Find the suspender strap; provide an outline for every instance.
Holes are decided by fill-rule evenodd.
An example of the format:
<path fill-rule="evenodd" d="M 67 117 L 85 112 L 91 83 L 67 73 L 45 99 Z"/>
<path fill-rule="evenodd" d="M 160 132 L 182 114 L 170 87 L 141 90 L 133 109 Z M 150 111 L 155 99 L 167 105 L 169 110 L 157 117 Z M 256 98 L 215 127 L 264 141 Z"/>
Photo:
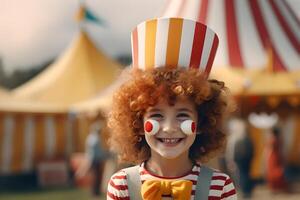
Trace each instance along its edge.
<path fill-rule="evenodd" d="M 213 170 L 205 166 L 201 166 L 200 171 L 200 173 L 198 177 L 197 182 L 195 196 L 194 200 L 207 200 L 208 198 L 211 182 L 212 177 L 213 173 Z"/>
<path fill-rule="evenodd" d="M 130 199 L 131 200 L 141 200 L 142 198 L 140 190 L 141 190 L 141 181 L 139 171 L 139 165 L 138 165 L 136 166 L 135 166 L 123 169 L 125 171 L 127 178 L 128 191 Z"/>

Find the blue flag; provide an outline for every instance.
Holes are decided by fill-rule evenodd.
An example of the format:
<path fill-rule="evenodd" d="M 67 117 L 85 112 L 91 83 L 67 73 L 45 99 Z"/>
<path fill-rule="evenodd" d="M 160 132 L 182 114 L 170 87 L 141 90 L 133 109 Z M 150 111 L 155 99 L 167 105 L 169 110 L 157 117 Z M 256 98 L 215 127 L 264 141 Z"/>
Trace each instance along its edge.
<path fill-rule="evenodd" d="M 89 21 L 94 22 L 100 25 L 104 25 L 105 27 L 106 23 L 104 22 L 105 21 L 96 16 L 89 10 L 86 8 L 85 9 L 85 19 Z"/>
<path fill-rule="evenodd" d="M 76 15 L 76 20 L 80 22 L 81 21 L 85 20 L 93 22 L 103 26 L 107 26 L 106 25 L 105 21 L 101 19 L 95 15 L 83 5 L 81 5 L 77 14 Z"/>

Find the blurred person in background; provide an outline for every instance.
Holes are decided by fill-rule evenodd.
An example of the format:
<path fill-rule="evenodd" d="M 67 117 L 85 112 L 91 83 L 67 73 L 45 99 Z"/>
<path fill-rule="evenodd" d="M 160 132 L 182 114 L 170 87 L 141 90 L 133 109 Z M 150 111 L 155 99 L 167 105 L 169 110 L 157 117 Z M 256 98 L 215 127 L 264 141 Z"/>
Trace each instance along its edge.
<path fill-rule="evenodd" d="M 282 145 L 280 138 L 280 130 L 278 127 L 274 127 L 271 132 L 266 147 L 266 178 L 268 185 L 273 192 L 287 191 L 288 187 L 287 182 L 284 175 L 284 163 L 281 151 Z"/>
<path fill-rule="evenodd" d="M 103 126 L 98 120 L 91 125 L 89 134 L 88 135 L 86 139 L 85 147 L 86 155 L 85 153 L 86 158 L 86 162 L 82 164 L 76 173 L 76 176 L 81 177 L 85 176 L 88 172 L 91 172 L 91 190 L 92 196 L 97 199 L 100 195 L 100 191 L 102 175 L 103 170 L 104 162 L 108 157 L 109 153 L 105 151 L 101 144 L 101 134 L 102 126 Z"/>
<path fill-rule="evenodd" d="M 245 198 L 250 197 L 252 193 L 253 185 L 254 185 L 252 180 L 250 177 L 250 172 L 251 164 L 253 156 L 253 147 L 252 142 L 247 133 L 247 125 L 246 121 L 240 118 L 232 118 L 228 124 L 228 131 L 229 135 L 226 149 L 225 153 L 225 157 L 226 167 L 228 171 L 232 176 L 239 190 Z"/>
<path fill-rule="evenodd" d="M 254 185 L 250 175 L 251 165 L 254 153 L 252 152 L 254 151 L 253 144 L 251 138 L 250 138 L 246 128 L 245 127 L 244 131 L 237 132 L 236 139 L 234 146 L 234 153 L 233 158 L 237 168 L 238 174 L 238 183 L 241 193 L 242 191 L 243 198 L 248 199 L 246 198 L 251 198 Z"/>
<path fill-rule="evenodd" d="M 227 168 L 230 170 L 234 177 L 238 187 L 244 199 L 251 198 L 254 185 L 250 175 L 251 164 L 253 157 L 253 144 L 247 132 L 247 125 L 245 121 L 241 119 L 232 119 L 229 124 L 229 130 L 230 136 L 227 144 L 226 155 Z"/>

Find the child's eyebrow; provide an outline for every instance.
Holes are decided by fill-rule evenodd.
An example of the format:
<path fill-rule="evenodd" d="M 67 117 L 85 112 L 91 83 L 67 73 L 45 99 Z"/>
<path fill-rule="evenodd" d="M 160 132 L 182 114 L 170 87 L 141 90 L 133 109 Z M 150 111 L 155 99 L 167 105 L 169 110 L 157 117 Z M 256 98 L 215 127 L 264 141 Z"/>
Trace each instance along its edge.
<path fill-rule="evenodd" d="M 160 112 L 162 110 L 157 108 L 156 108 L 152 108 L 147 111 L 149 112 Z"/>
<path fill-rule="evenodd" d="M 191 110 L 187 108 L 180 108 L 176 110 L 179 112 L 186 112 L 193 113 L 192 110 Z"/>

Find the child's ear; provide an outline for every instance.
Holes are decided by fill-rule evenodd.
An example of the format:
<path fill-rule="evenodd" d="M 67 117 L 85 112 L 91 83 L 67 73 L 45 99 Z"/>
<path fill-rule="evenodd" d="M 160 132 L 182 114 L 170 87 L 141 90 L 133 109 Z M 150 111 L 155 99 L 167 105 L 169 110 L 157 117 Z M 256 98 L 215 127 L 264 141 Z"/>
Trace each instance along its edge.
<path fill-rule="evenodd" d="M 202 131 L 200 130 L 196 130 L 196 135 L 198 135 L 202 134 Z"/>
<path fill-rule="evenodd" d="M 140 135 L 145 135 L 145 132 L 144 131 L 140 131 L 139 134 Z"/>

